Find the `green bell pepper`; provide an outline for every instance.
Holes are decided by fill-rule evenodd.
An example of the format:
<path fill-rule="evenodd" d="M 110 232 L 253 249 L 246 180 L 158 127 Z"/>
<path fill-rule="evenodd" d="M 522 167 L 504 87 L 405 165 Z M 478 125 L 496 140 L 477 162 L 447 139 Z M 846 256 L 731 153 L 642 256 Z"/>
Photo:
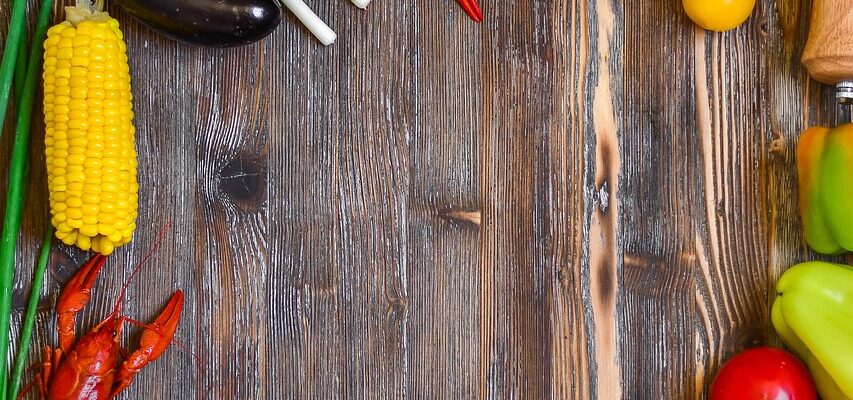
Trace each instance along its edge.
<path fill-rule="evenodd" d="M 796 265 L 783 274 L 776 285 L 777 297 L 772 306 L 771 320 L 774 327 L 786 344 L 803 359 L 813 376 L 819 393 L 824 400 L 853 400 L 853 325 L 853 267 L 825 262 L 816 261 Z"/>
<path fill-rule="evenodd" d="M 825 254 L 837 254 L 853 250 L 853 124 L 846 124 L 834 128 L 818 127 L 808 129 L 801 135 L 797 148 L 797 165 L 799 176 L 799 194 L 800 210 L 806 241 L 814 251 Z"/>

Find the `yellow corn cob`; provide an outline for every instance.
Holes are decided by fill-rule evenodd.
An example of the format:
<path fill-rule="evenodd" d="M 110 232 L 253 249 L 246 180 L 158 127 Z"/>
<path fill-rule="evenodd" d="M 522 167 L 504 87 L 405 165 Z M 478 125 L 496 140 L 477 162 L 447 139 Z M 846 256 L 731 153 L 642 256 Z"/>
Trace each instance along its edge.
<path fill-rule="evenodd" d="M 46 128 L 45 146 L 52 221 L 58 238 L 67 244 L 108 255 L 117 247 L 130 241 L 136 225 L 138 190 L 130 77 L 125 44 L 117 21 L 104 12 L 96 11 L 85 1 L 78 1 L 77 7 L 66 7 L 67 20 L 50 28 L 44 44 L 44 109 Z"/>

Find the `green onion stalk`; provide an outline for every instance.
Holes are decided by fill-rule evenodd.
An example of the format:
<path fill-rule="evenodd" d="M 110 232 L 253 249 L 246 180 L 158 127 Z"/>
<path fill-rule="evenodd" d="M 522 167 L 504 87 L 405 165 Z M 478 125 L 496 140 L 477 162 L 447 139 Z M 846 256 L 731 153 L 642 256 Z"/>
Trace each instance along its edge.
<path fill-rule="evenodd" d="M 0 357 L 0 400 L 7 400 L 7 361 L 11 304 L 16 244 L 20 229 L 25 191 L 25 176 L 28 163 L 31 119 L 42 53 L 41 44 L 44 40 L 51 18 L 54 0 L 42 0 L 26 70 L 23 89 L 17 109 L 17 118 L 9 171 L 9 179 L 7 189 L 6 212 L 0 237 Z M 18 47 L 25 18 L 23 9 L 17 15 L 14 8 L 10 25 L 9 39 L 16 35 L 14 47 L 10 50 L 8 42 L 4 53 L 0 76 L 0 112 L 5 113 L 8 100 L 8 94 L 15 67 L 14 55 L 18 54 Z M 16 0 L 15 8 L 24 8 L 24 0 Z M 12 59 L 7 69 L 7 59 Z"/>
<path fill-rule="evenodd" d="M 12 373 L 11 381 L 9 382 L 8 399 L 16 399 L 18 395 L 23 374 L 25 368 L 33 331 L 38 303 L 46 269 L 47 264 L 49 260 L 53 234 L 53 228 L 48 219 L 46 226 L 38 262 L 34 271 L 31 290 L 20 336 L 20 342 Z"/>
<path fill-rule="evenodd" d="M 20 104 L 22 94 L 24 91 L 24 83 L 28 59 L 27 58 L 27 46 L 25 34 L 18 46 L 18 55 L 16 58 L 16 63 L 13 75 L 14 76 L 13 83 L 13 91 L 15 94 L 15 108 Z"/>
<path fill-rule="evenodd" d="M 0 60 L 0 129 L 4 126 L 8 103 L 14 75 L 20 50 L 19 49 L 25 32 L 26 14 L 26 0 L 13 0 L 11 16 L 5 46 L 3 52 L 2 62 Z"/>

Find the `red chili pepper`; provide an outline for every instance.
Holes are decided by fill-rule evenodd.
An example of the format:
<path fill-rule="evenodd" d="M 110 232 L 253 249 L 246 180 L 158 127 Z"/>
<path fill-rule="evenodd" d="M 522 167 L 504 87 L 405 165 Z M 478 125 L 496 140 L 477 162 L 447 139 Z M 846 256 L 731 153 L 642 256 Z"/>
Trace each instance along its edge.
<path fill-rule="evenodd" d="M 458 0 L 458 1 L 462 7 L 470 17 L 472 19 L 477 22 L 483 22 L 483 15 L 481 10 L 476 0 Z"/>

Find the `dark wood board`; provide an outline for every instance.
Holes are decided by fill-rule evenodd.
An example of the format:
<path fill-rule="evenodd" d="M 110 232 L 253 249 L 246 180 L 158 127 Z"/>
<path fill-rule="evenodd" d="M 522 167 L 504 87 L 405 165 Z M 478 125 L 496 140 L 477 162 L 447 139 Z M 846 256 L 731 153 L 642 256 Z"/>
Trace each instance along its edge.
<path fill-rule="evenodd" d="M 260 43 L 229 50 L 197 49 L 165 39 L 109 5 L 125 31 L 133 80 L 141 186 L 139 227 L 133 242 L 112 256 L 78 325 L 84 330 L 108 313 L 132 267 L 152 249 L 162 227 L 172 221 L 164 240 L 130 287 L 125 312 L 140 320 L 152 319 L 174 289 L 184 289 L 187 299 L 175 346 L 141 373 L 123 397 L 135 399 L 520 398 L 701 399 L 724 359 L 757 343 L 781 345 L 768 321 L 775 279 L 791 264 L 816 257 L 803 244 L 796 208 L 794 149 L 799 132 L 807 126 L 839 123 L 851 115 L 834 104 L 832 89 L 810 80 L 799 62 L 809 22 L 810 1 L 760 2 L 745 26 L 721 35 L 694 27 L 677 1 L 585 1 L 481 2 L 487 19 L 478 26 L 452 1 L 374 1 L 365 12 L 344 1 L 309 3 L 340 34 L 337 44 L 322 48 L 289 13 L 274 34 Z M 34 124 L 31 179 L 17 262 L 13 326 L 19 325 L 45 222 L 46 200 L 42 124 Z M 30 358 L 35 361 L 42 346 L 56 344 L 53 307 L 58 291 L 88 255 L 54 243 Z M 8 124 L 0 141 L 0 162 L 7 166 L 12 134 Z M 0 4 L 0 37 L 4 38 L 10 7 Z M 132 348 L 140 330 L 130 326 L 123 342 Z"/>

